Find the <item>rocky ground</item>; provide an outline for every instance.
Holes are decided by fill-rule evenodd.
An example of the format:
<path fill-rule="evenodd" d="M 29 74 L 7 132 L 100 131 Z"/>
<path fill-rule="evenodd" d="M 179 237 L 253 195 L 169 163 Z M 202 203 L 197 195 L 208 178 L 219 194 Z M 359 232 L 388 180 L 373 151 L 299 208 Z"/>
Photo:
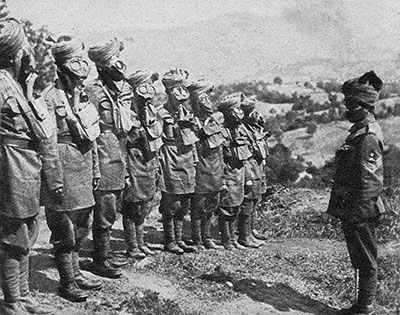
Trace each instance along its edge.
<path fill-rule="evenodd" d="M 157 213 L 153 213 L 151 218 L 146 224 L 146 239 L 159 248 L 157 255 L 140 261 L 133 261 L 123 269 L 123 278 L 116 280 L 106 280 L 103 290 L 91 293 L 86 303 L 74 304 L 57 296 L 58 274 L 52 260 L 51 247 L 48 243 L 49 233 L 43 217 L 41 221 L 41 234 L 31 254 L 31 288 L 34 294 L 42 303 L 53 306 L 59 315 L 82 314 L 186 314 L 229 315 L 284 314 L 288 315 L 313 314 L 329 315 L 349 301 L 353 293 L 348 287 L 352 282 L 353 277 L 344 242 L 326 239 L 298 238 L 271 238 L 264 246 L 257 250 L 251 249 L 230 252 L 213 250 L 177 256 L 161 251 L 162 234 Z M 296 191 L 290 193 L 291 198 L 288 202 L 294 212 L 314 207 L 326 207 L 327 192 L 314 193 L 310 191 Z M 120 219 L 114 227 L 112 245 L 115 251 L 123 252 L 122 226 Z M 91 243 L 90 239 L 82 253 L 82 265 L 90 259 Z M 392 244 L 382 246 L 382 250 L 399 252 L 399 248 Z M 382 307 L 382 314 L 392 314 L 386 310 Z M 217 230 L 214 237 L 218 239 Z M 86 276 L 92 275 L 85 271 Z"/>

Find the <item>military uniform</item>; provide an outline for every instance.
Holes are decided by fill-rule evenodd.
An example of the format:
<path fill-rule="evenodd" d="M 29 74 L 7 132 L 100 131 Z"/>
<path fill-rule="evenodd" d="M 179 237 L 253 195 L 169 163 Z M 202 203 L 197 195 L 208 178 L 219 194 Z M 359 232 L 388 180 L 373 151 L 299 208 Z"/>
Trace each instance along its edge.
<path fill-rule="evenodd" d="M 38 229 L 37 216 L 39 212 L 40 174 L 42 165 L 40 157 L 40 141 L 50 137 L 51 129 L 45 127 L 49 119 L 45 108 L 33 101 L 29 103 L 17 78 L 11 75 L 15 69 L 13 68 L 18 56 L 26 42 L 26 38 L 21 24 L 13 19 L 1 20 L 0 51 L 3 66 L 6 61 L 10 62 L 9 68 L 0 70 L 0 213 L 0 263 L 1 285 L 4 296 L 4 302 L 1 310 L 1 314 L 27 314 L 34 311 L 46 314 L 53 314 L 52 310 L 41 309 L 31 298 L 29 293 L 29 250 L 36 240 L 38 235 Z M 23 55 L 30 57 L 24 51 Z"/>
<path fill-rule="evenodd" d="M 196 131 L 199 140 L 196 145 L 199 160 L 196 166 L 196 179 L 195 193 L 191 201 L 191 222 L 192 240 L 197 248 L 217 249 L 218 248 L 212 240 L 211 235 L 211 219 L 213 214 L 218 208 L 220 200 L 220 193 L 224 186 L 223 175 L 224 164 L 223 157 L 223 148 L 224 136 L 222 131 L 224 120 L 222 112 L 214 112 L 208 94 L 212 90 L 213 86 L 211 82 L 204 80 L 199 80 L 188 86 L 191 96 L 191 104 L 194 114 L 198 121 Z"/>
<path fill-rule="evenodd" d="M 225 164 L 223 178 L 227 189 L 221 193 L 221 198 L 220 205 L 218 210 L 219 214 L 219 226 L 222 238 L 222 242 L 225 248 L 229 250 L 234 247 L 239 248 L 243 247 L 237 243 L 235 237 L 236 225 L 241 205 L 244 199 L 244 192 L 245 161 L 249 159 L 252 155 L 249 136 L 247 131 L 241 121 L 243 112 L 241 111 L 240 106 L 244 98 L 243 93 L 235 93 L 228 96 L 222 100 L 217 108 L 224 113 L 225 119 L 225 125 L 224 132 L 225 136 L 224 149 L 224 158 Z M 233 123 L 232 118 L 235 113 L 234 110 L 238 111 L 236 120 Z"/>
<path fill-rule="evenodd" d="M 383 188 L 383 166 L 382 162 L 383 140 L 382 131 L 372 114 L 368 113 L 364 119 L 358 119 L 351 128 L 349 135 L 335 157 L 336 171 L 328 209 L 329 214 L 341 220 L 346 242 L 353 267 L 359 270 L 359 288 L 358 301 L 349 309 L 344 309 L 338 314 L 368 314 L 372 312 L 372 306 L 374 302 L 378 275 L 376 228 L 380 214 L 384 211 L 383 204 L 380 196 Z M 358 79 L 354 79 L 346 82 L 342 89 L 347 99 L 348 110 L 354 112 L 350 106 L 354 106 L 354 103 L 359 104 L 371 111 L 377 98 L 381 83 L 380 79 L 376 77 L 375 73 L 370 72 Z"/>
<path fill-rule="evenodd" d="M 162 195 L 159 208 L 163 218 L 165 248 L 172 252 L 183 253 L 176 245 L 180 246 L 184 251 L 194 251 L 196 248 L 189 247 L 182 241 L 183 223 L 185 215 L 189 212 L 190 204 L 190 199 L 195 190 L 195 164 L 197 161 L 197 154 L 195 144 L 198 140 L 193 129 L 193 114 L 189 112 L 183 103 L 188 99 L 189 95 L 184 83 L 188 76 L 181 70 L 168 72 L 163 78 L 163 83 L 166 87 L 167 93 L 171 91 L 175 88 L 184 89 L 182 93 L 184 93 L 182 101 L 174 105 L 170 99 L 159 111 L 159 116 L 163 123 L 163 145 L 160 150 L 160 163 L 161 169 L 160 188 Z M 170 98 L 175 96 L 169 94 Z"/>
<path fill-rule="evenodd" d="M 145 219 L 149 214 L 152 208 L 152 202 L 157 190 L 159 164 L 158 160 L 159 150 L 162 144 L 162 123 L 157 115 L 157 111 L 151 102 L 151 98 L 155 96 L 155 90 L 153 86 L 153 81 L 158 76 L 149 71 L 140 70 L 130 75 L 127 79 L 134 90 L 134 97 L 132 100 L 132 108 L 135 112 L 137 116 L 133 127 L 128 135 L 127 148 L 127 168 L 129 179 L 129 185 L 125 188 L 123 196 L 122 209 L 124 232 L 125 240 L 128 247 L 127 252 L 128 256 L 134 258 L 142 258 L 146 255 L 156 254 L 148 248 L 143 239 L 143 224 Z"/>

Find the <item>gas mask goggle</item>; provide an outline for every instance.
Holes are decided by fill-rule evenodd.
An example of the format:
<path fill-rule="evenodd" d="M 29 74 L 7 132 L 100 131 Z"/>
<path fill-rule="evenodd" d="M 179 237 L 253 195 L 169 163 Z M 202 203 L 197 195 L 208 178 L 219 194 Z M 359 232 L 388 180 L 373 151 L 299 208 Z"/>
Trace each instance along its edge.
<path fill-rule="evenodd" d="M 203 110 L 207 112 L 212 112 L 212 104 L 209 95 L 206 93 L 202 93 L 198 98 L 198 102 Z"/>
<path fill-rule="evenodd" d="M 187 88 L 182 85 L 172 88 L 170 93 L 177 101 L 181 103 L 185 101 L 189 98 L 190 94 Z"/>
<path fill-rule="evenodd" d="M 228 116 L 227 118 L 232 121 L 237 123 L 242 121 L 243 117 L 244 119 L 244 114 L 243 110 L 237 107 L 232 109 L 228 112 Z"/>
<path fill-rule="evenodd" d="M 103 65 L 100 67 L 102 70 L 107 72 L 107 73 L 113 81 L 120 81 L 124 79 L 126 74 L 126 66 L 124 62 L 120 60 L 118 56 L 114 55 Z"/>
<path fill-rule="evenodd" d="M 262 126 L 264 125 L 264 120 L 262 116 L 256 111 L 251 111 L 246 117 L 247 121 L 251 124 L 256 124 Z"/>
<path fill-rule="evenodd" d="M 63 68 L 76 79 L 84 80 L 87 78 L 90 71 L 90 67 L 88 62 L 82 58 L 80 57 L 75 57 L 68 60 L 63 64 Z"/>
<path fill-rule="evenodd" d="M 30 73 L 34 72 L 35 68 L 36 68 L 36 64 L 31 46 L 26 42 L 22 47 L 20 53 L 19 67 L 18 80 L 21 83 L 25 83 L 25 81 L 28 77 Z"/>
<path fill-rule="evenodd" d="M 136 94 L 144 99 L 149 100 L 153 98 L 155 96 L 156 92 L 156 91 L 153 85 L 149 83 L 143 83 L 136 87 L 135 92 Z"/>

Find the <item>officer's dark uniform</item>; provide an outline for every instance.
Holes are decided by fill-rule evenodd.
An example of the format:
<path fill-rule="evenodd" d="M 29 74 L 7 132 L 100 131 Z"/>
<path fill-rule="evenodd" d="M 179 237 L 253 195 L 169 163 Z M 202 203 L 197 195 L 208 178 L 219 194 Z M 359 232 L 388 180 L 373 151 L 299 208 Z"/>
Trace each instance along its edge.
<path fill-rule="evenodd" d="M 368 113 L 364 119 L 355 121 L 345 142 L 337 153 L 335 158 L 336 170 L 328 211 L 331 215 L 341 219 L 348 249 L 353 267 L 359 270 L 359 288 L 358 301 L 349 309 L 344 309 L 338 314 L 368 314 L 372 312 L 372 305 L 375 300 L 378 270 L 377 259 L 377 248 L 376 231 L 377 221 L 380 215 L 384 210 L 380 195 L 383 188 L 382 142 L 383 138 L 381 129 L 372 114 Z M 355 106 L 360 106 L 372 111 L 380 89 L 382 85 L 382 81 L 372 71 L 359 78 L 347 81 L 342 88 L 348 110 Z"/>
<path fill-rule="evenodd" d="M 100 276 L 112 278 L 119 278 L 122 274 L 118 267 L 126 265 L 127 259 L 114 259 L 113 267 L 109 260 L 111 253 L 110 246 L 111 228 L 121 210 L 122 194 L 127 176 L 126 167 L 126 153 L 127 133 L 132 129 L 135 113 L 131 111 L 132 88 L 125 80 L 126 66 L 119 58 L 123 45 L 116 38 L 101 43 L 95 46 L 89 47 L 88 56 L 96 65 L 99 76 L 88 89 L 89 97 L 97 108 L 100 116 L 100 135 L 97 139 L 97 145 L 101 178 L 99 186 L 94 193 L 96 203 L 95 205 L 92 231 L 94 244 L 93 262 L 91 271 Z"/>
<path fill-rule="evenodd" d="M 200 140 L 196 144 L 199 162 L 196 166 L 196 180 L 195 193 L 191 201 L 191 222 L 192 240 L 197 248 L 217 249 L 218 248 L 211 238 L 211 219 L 213 214 L 218 209 L 220 198 L 220 193 L 224 186 L 223 175 L 224 164 L 223 157 L 223 148 L 224 136 L 222 132 L 224 119 L 222 112 L 213 112 L 213 107 L 209 98 L 208 94 L 213 88 L 213 84 L 205 80 L 199 80 L 189 85 L 191 106 L 195 116 L 198 120 L 196 129 L 197 135 Z"/>
<path fill-rule="evenodd" d="M 157 111 L 150 101 L 155 96 L 155 90 L 153 86 L 154 81 L 158 79 L 158 74 L 152 72 L 147 70 L 139 70 L 126 78 L 134 91 L 134 96 L 132 100 L 132 108 L 137 115 L 134 125 L 128 135 L 127 150 L 127 167 L 129 178 L 129 185 L 124 189 L 122 208 L 124 235 L 127 246 L 127 256 L 134 258 L 143 258 L 147 255 L 156 254 L 144 243 L 143 230 L 143 224 L 152 209 L 152 202 L 157 190 L 157 185 L 159 165 L 159 150 L 162 144 L 162 123 L 157 114 Z"/>
<path fill-rule="evenodd" d="M 247 131 L 241 121 L 243 117 L 243 113 L 240 108 L 245 96 L 241 93 L 234 93 L 224 98 L 218 106 L 218 110 L 222 112 L 225 118 L 224 129 L 225 142 L 224 143 L 224 158 L 225 164 L 223 177 L 225 182 L 226 188 L 221 194 L 221 199 L 218 211 L 219 219 L 219 226 L 221 234 L 223 246 L 229 250 L 236 248 L 245 248 L 237 243 L 235 236 L 236 226 L 237 220 L 241 205 L 244 199 L 244 179 L 245 171 L 244 164 L 252 155 L 249 136 Z"/>

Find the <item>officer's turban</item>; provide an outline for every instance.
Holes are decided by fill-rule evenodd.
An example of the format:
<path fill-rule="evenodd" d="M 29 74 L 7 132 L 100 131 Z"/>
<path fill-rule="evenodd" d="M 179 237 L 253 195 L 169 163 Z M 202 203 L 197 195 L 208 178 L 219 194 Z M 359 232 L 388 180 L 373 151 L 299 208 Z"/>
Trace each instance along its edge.
<path fill-rule="evenodd" d="M 25 42 L 26 38 L 22 25 L 18 21 L 14 19 L 0 20 L 0 58 L 10 59 L 14 58 Z"/>
<path fill-rule="evenodd" d="M 241 105 L 245 98 L 244 94 L 240 92 L 238 92 L 225 96 L 222 100 L 217 107 L 218 111 L 225 112 L 231 109 L 237 108 L 241 108 Z"/>
<path fill-rule="evenodd" d="M 79 41 L 68 36 L 62 36 L 58 38 L 57 42 L 53 44 L 51 51 L 54 58 L 56 62 L 56 64 L 61 65 L 65 63 L 68 60 L 74 57 L 82 57 L 84 47 L 83 43 Z"/>
<path fill-rule="evenodd" d="M 187 80 L 189 75 L 188 71 L 181 69 L 175 69 L 168 71 L 170 72 L 165 73 L 162 79 L 163 84 L 167 90 L 173 89 L 175 87 L 183 85 L 183 86 L 187 86 Z"/>
<path fill-rule="evenodd" d="M 205 93 L 210 92 L 213 90 L 214 86 L 212 82 L 207 80 L 201 79 L 191 83 L 188 87 L 188 89 L 191 95 L 200 95 Z"/>
<path fill-rule="evenodd" d="M 116 38 L 114 38 L 91 47 L 88 50 L 88 55 L 91 60 L 95 63 L 101 63 L 105 62 L 115 55 L 118 55 L 120 51 L 122 51 L 124 47 L 123 43 Z"/>
<path fill-rule="evenodd" d="M 149 70 L 138 70 L 132 74 L 127 77 L 127 80 L 130 85 L 135 88 L 141 84 L 145 82 L 150 80 L 153 82 L 157 81 L 159 77 L 158 73 L 153 72 Z"/>
<path fill-rule="evenodd" d="M 362 76 L 358 78 L 354 78 L 349 80 L 344 83 L 342 87 L 342 91 L 345 96 L 345 98 L 350 99 L 357 101 L 362 105 L 368 108 L 373 108 L 383 84 L 382 80 L 378 77 L 374 71 L 369 71 Z"/>
<path fill-rule="evenodd" d="M 255 108 L 259 105 L 259 101 L 255 98 L 251 97 L 245 97 L 241 104 L 241 108 L 244 112 L 245 114 L 254 111 Z"/>

